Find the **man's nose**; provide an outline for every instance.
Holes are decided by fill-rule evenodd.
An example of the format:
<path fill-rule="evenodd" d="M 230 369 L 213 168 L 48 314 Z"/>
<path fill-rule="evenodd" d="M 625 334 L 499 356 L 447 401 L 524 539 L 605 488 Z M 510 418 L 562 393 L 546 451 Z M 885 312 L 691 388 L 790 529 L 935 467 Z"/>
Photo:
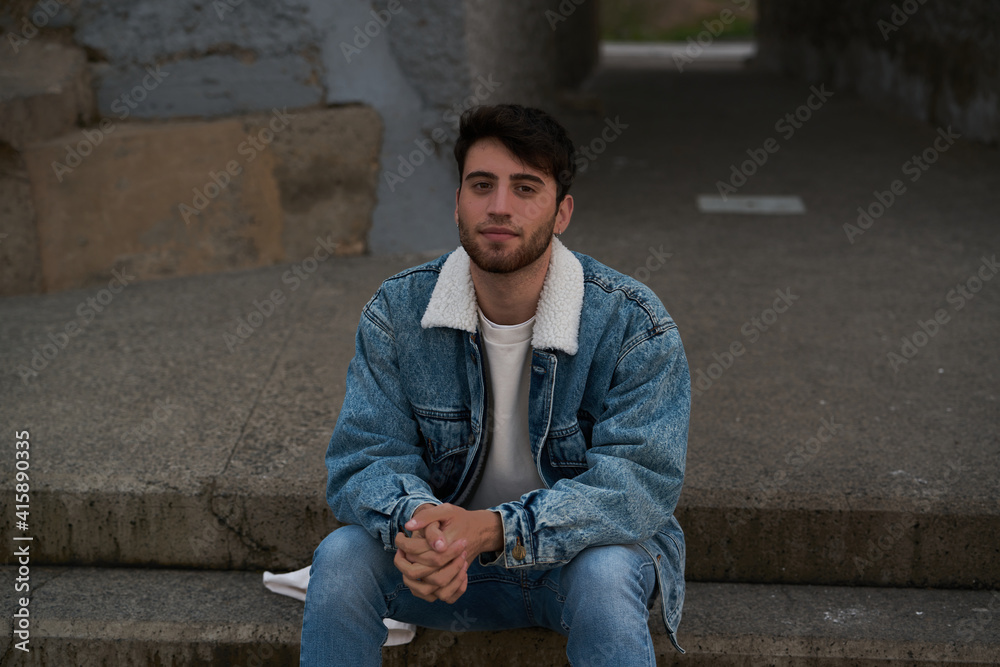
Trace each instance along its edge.
<path fill-rule="evenodd" d="M 489 199 L 487 210 L 487 214 L 498 216 L 511 216 L 510 206 L 511 202 L 511 195 L 507 189 L 503 187 L 497 187 L 494 191 Z"/>

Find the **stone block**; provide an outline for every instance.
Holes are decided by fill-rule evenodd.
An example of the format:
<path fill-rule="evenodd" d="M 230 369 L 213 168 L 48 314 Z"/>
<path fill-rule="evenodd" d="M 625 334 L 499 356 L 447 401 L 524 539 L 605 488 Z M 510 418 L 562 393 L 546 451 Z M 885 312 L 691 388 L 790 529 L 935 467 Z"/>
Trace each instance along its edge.
<path fill-rule="evenodd" d="M 10 147 L 0 143 L 0 296 L 38 292 L 41 287 L 41 268 L 35 222 L 35 213 L 31 198 L 31 190 L 26 169 L 22 157 Z"/>
<path fill-rule="evenodd" d="M 20 150 L 32 141 L 40 141 L 68 132 L 79 123 L 86 124 L 93 116 L 94 104 L 85 52 L 80 49 L 35 39 L 21 43 L 13 57 L 0 58 L 0 142 L 5 142 Z"/>
<path fill-rule="evenodd" d="M 375 203 L 382 127 L 378 113 L 366 106 L 343 107 L 285 112 L 291 117 L 287 130 L 275 132 L 271 147 L 275 163 L 275 176 L 281 195 L 281 203 L 284 214 L 283 244 L 288 260 L 299 260 L 311 256 L 317 247 L 317 235 L 337 243 L 337 255 L 357 255 L 365 252 Z M 255 134 L 267 127 L 274 114 L 247 116 L 244 122 L 248 133 Z"/>
<path fill-rule="evenodd" d="M 44 289 L 49 291 L 81 287 L 105 281 L 113 268 L 135 275 L 138 279 L 197 274 L 270 265 L 285 260 L 281 237 L 282 219 L 279 191 L 273 177 L 274 155 L 236 119 L 213 122 L 116 124 L 107 118 L 100 125 L 30 146 L 25 152 L 36 211 Z"/>
<path fill-rule="evenodd" d="M 275 104 L 292 107 L 305 107 L 320 103 L 323 89 L 314 80 L 313 66 L 301 55 L 243 58 L 232 55 L 212 54 L 193 58 L 177 59 L 155 66 L 136 64 L 114 66 L 100 65 L 93 68 L 98 110 L 105 115 L 130 115 L 134 118 L 161 119 L 176 117 L 193 117 L 213 118 L 267 110 Z"/>

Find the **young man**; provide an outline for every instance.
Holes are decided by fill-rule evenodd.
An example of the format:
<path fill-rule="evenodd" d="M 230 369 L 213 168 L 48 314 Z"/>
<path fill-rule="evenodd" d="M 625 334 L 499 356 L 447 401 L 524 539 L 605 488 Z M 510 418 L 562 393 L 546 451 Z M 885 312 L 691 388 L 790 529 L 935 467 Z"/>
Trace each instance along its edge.
<path fill-rule="evenodd" d="M 574 176 L 573 147 L 563 128 L 545 112 L 513 105 L 474 108 L 463 116 L 455 152 L 460 175 L 455 214 L 461 248 L 387 279 L 362 310 L 343 405 L 327 453 L 329 504 L 344 526 L 327 537 L 315 552 L 303 619 L 301 665 L 378 665 L 387 631 L 383 618 L 454 631 L 543 626 L 568 636 L 567 653 L 572 664 L 655 665 L 655 653 L 647 623 L 655 592 L 662 596 L 663 620 L 673 644 L 683 601 L 684 538 L 673 513 L 683 481 L 690 402 L 688 367 L 676 326 L 651 289 L 583 254 L 570 251 L 556 238 L 570 223 L 574 200 L 567 192 Z"/>

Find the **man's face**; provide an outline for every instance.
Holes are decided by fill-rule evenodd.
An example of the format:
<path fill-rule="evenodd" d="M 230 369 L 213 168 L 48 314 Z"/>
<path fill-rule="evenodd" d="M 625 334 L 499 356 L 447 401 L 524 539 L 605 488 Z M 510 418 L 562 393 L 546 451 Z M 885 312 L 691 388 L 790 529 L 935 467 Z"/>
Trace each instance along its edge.
<path fill-rule="evenodd" d="M 521 162 L 497 140 L 492 138 L 477 141 L 467 152 L 462 181 L 456 195 L 456 216 L 461 244 L 475 264 L 485 271 L 493 273 L 511 273 L 535 263 L 547 252 L 554 231 L 562 232 L 568 224 L 572 210 L 572 198 L 568 195 L 556 206 L 556 183 L 552 176 Z"/>

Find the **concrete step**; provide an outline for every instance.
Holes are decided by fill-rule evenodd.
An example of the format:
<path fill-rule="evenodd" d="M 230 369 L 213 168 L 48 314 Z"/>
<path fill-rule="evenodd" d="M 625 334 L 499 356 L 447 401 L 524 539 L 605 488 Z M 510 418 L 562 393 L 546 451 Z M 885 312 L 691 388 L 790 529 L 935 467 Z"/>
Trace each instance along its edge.
<path fill-rule="evenodd" d="M 389 258 L 340 258 L 293 282 L 290 266 L 126 285 L 119 293 L 86 290 L 0 299 L 0 363 L 10 373 L 0 389 L 1 420 L 12 429 L 30 431 L 31 516 L 28 533 L 39 535 L 35 563 L 152 565 L 232 569 L 296 569 L 309 563 L 314 546 L 337 525 L 325 502 L 324 451 L 343 398 L 345 377 L 360 309 L 384 277 L 426 259 L 426 255 Z M 777 486 L 759 487 L 770 461 L 780 467 L 797 445 L 771 435 L 772 424 L 752 418 L 734 428 L 728 406 L 699 402 L 694 414 L 688 476 L 678 515 L 689 536 L 688 573 L 691 579 L 755 582 L 976 587 L 1000 587 L 998 543 L 980 538 L 1000 523 L 1000 506 L 983 471 L 995 471 L 998 462 L 975 450 L 914 448 L 909 457 L 890 459 L 857 421 L 843 422 L 834 447 L 842 456 L 808 462 Z M 0 457 L 0 531 L 14 532 L 14 456 Z M 790 398 L 778 384 L 766 384 L 746 401 L 745 416 Z M 886 471 L 925 470 L 944 477 L 926 486 L 897 474 L 885 485 Z M 731 443 L 736 436 L 755 444 L 755 453 L 741 452 L 744 469 L 733 467 Z M 788 418 L 814 432 L 825 410 Z M 855 403 L 839 406 L 834 415 L 865 409 L 869 400 L 862 392 Z M 932 445 L 950 437 L 944 424 L 923 440 Z M 744 363 L 757 368 L 773 362 L 767 354 Z M 905 419 L 915 418 L 919 404 L 905 408 Z M 687 340 L 698 340 L 698 326 L 690 327 Z M 947 467 L 954 460 L 963 461 L 960 471 Z M 611 263 L 629 266 L 627 254 Z"/>
<path fill-rule="evenodd" d="M 302 603 L 264 590 L 259 572 L 31 567 L 27 653 L 15 647 L 26 635 L 0 637 L 0 665 L 62 666 L 179 664 L 192 665 L 297 665 Z M 687 653 L 681 660 L 653 616 L 650 624 L 660 664 L 721 665 L 995 665 L 1000 652 L 1000 592 L 768 585 L 691 583 L 678 638 Z M 462 633 L 421 630 L 411 644 L 384 649 L 385 665 L 565 665 L 565 639 L 553 632 L 537 629 Z M 13 588 L 17 574 L 13 567 L 0 568 L 2 606 L 7 619 L 21 609 Z"/>

